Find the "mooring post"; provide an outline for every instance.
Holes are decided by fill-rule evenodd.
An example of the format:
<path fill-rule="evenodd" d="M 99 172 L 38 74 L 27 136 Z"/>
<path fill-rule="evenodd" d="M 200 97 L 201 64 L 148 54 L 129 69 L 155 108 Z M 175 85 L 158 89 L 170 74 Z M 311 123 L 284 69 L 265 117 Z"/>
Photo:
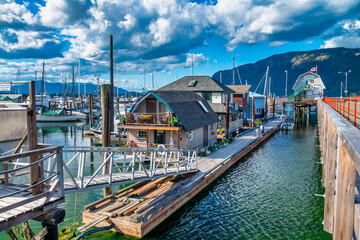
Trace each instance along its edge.
<path fill-rule="evenodd" d="M 267 108 L 267 96 L 265 96 L 264 101 L 264 121 L 268 120 L 267 119 L 267 111 L 268 113 Z"/>
<path fill-rule="evenodd" d="M 114 36 L 110 35 L 110 87 L 110 96 L 109 96 L 111 104 L 110 105 L 110 110 L 111 118 L 109 124 L 110 122 L 110 131 L 113 131 L 114 127 L 114 78 L 113 59 L 113 37 Z"/>
<path fill-rule="evenodd" d="M 225 118 L 226 124 L 226 138 L 229 138 L 229 127 L 230 113 L 229 106 L 230 102 L 229 104 L 230 100 L 230 93 L 227 93 L 226 96 L 226 120 Z"/>
<path fill-rule="evenodd" d="M 29 151 L 34 150 L 38 148 L 37 139 L 37 133 L 36 114 L 36 110 L 35 87 L 35 83 L 36 82 L 33 81 L 29 82 L 29 91 L 30 105 L 28 109 L 27 110 L 27 115 L 28 143 L 28 147 Z M 40 164 L 37 164 L 30 167 L 30 184 L 33 185 L 40 181 Z M 41 186 L 39 185 L 33 188 L 32 187 L 32 192 L 34 195 L 40 193 L 41 191 Z M 37 161 L 38 159 L 39 158 L 35 155 L 33 155 L 29 157 L 29 164 L 30 164 Z"/>
<path fill-rule="evenodd" d="M 282 115 L 285 115 L 285 102 L 283 102 L 282 107 Z"/>
<path fill-rule="evenodd" d="M 255 126 L 255 104 L 254 97 L 252 97 L 252 111 L 251 109 L 252 113 L 252 120 L 251 127 L 254 128 Z"/>
<path fill-rule="evenodd" d="M 91 92 L 89 95 L 89 126 L 90 130 L 92 128 L 93 114 L 93 95 Z"/>
<path fill-rule="evenodd" d="M 273 118 L 275 118 L 275 95 L 273 98 L 273 109 L 272 110 L 273 114 Z"/>
<path fill-rule="evenodd" d="M 101 98 L 102 120 L 102 147 L 109 147 L 111 144 L 111 108 L 110 106 L 114 104 L 111 100 L 111 85 L 107 84 L 102 84 L 101 87 Z M 103 192 L 105 197 L 106 196 L 112 193 L 111 187 L 106 187 Z M 105 169 L 104 174 L 109 174 L 110 172 L 110 161 L 108 161 L 104 169 Z M 106 153 L 102 153 L 102 157 L 103 163 L 106 159 Z"/>

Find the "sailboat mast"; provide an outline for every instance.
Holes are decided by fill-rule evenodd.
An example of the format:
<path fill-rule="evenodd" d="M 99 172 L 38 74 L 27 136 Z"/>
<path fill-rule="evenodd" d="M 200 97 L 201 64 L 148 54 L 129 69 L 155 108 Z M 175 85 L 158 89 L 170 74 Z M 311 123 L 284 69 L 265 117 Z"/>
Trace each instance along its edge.
<path fill-rule="evenodd" d="M 75 104 L 75 75 L 74 66 L 72 66 L 72 96 L 73 104 Z"/>
<path fill-rule="evenodd" d="M 265 81 L 264 91 L 263 95 L 267 96 L 266 95 L 266 93 L 268 78 L 268 74 L 269 66 L 267 66 L 266 74 Z"/>
<path fill-rule="evenodd" d="M 45 72 L 44 68 L 45 64 L 43 60 L 43 64 L 42 77 L 41 92 L 41 106 L 43 106 L 43 99 L 44 85 L 44 73 L 45 75 L 44 71 Z"/>
<path fill-rule="evenodd" d="M 232 59 L 233 57 L 233 85 L 235 85 L 235 58 L 233 55 Z"/>
<path fill-rule="evenodd" d="M 79 61 L 79 78 L 78 83 L 79 81 L 78 87 L 79 85 L 78 90 L 78 98 L 80 98 L 80 92 L 81 88 L 80 77 L 81 76 L 80 73 L 80 58 Z"/>

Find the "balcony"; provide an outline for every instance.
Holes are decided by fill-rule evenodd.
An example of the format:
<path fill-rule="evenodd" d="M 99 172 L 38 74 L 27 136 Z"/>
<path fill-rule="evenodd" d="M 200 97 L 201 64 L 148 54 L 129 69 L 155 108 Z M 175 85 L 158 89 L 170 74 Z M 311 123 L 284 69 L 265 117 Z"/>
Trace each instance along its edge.
<path fill-rule="evenodd" d="M 127 113 L 126 115 L 125 124 L 128 125 L 149 126 L 171 126 L 170 121 L 173 117 L 173 113 Z"/>

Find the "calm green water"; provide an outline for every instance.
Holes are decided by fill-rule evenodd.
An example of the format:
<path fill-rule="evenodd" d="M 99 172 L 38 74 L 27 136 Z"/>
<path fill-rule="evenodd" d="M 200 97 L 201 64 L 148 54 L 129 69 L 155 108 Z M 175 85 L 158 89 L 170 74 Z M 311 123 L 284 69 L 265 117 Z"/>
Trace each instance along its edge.
<path fill-rule="evenodd" d="M 280 131 L 234 166 L 173 215 L 167 219 L 148 235 L 145 239 L 331 239 L 331 235 L 322 231 L 323 211 L 324 198 L 314 197 L 314 193 L 323 193 L 325 189 L 321 188 L 321 165 L 316 163 L 320 161 L 320 153 L 318 143 L 316 120 L 315 115 L 308 121 L 299 122 L 293 131 Z M 86 125 L 67 124 L 62 127 L 43 128 L 39 130 L 39 141 L 51 144 L 64 145 L 86 145 L 95 144 L 93 140 L 82 136 L 82 129 L 87 129 Z M 66 208 L 66 217 L 65 222 L 61 224 L 60 229 L 69 224 L 81 220 L 82 206 L 102 198 L 102 190 L 88 192 L 66 195 L 66 202 L 59 207 Z M 109 232 L 102 232 L 92 235 L 88 239 L 133 239 L 121 234 Z M 36 232 L 40 230 L 40 224 L 32 221 L 31 225 Z M 0 238 L 3 239 L 5 233 L 1 233 Z M 95 155 L 95 162 L 98 161 Z"/>

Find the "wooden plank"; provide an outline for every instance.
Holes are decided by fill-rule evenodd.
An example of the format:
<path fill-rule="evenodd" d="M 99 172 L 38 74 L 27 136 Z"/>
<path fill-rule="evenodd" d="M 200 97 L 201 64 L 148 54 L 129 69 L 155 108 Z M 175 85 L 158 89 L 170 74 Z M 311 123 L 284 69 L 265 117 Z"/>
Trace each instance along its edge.
<path fill-rule="evenodd" d="M 355 189 L 355 185 L 356 169 L 343 144 L 339 137 L 338 144 L 337 164 L 336 177 L 336 190 L 335 201 L 334 224 L 333 239 L 352 240 L 353 235 L 354 213 Z"/>

